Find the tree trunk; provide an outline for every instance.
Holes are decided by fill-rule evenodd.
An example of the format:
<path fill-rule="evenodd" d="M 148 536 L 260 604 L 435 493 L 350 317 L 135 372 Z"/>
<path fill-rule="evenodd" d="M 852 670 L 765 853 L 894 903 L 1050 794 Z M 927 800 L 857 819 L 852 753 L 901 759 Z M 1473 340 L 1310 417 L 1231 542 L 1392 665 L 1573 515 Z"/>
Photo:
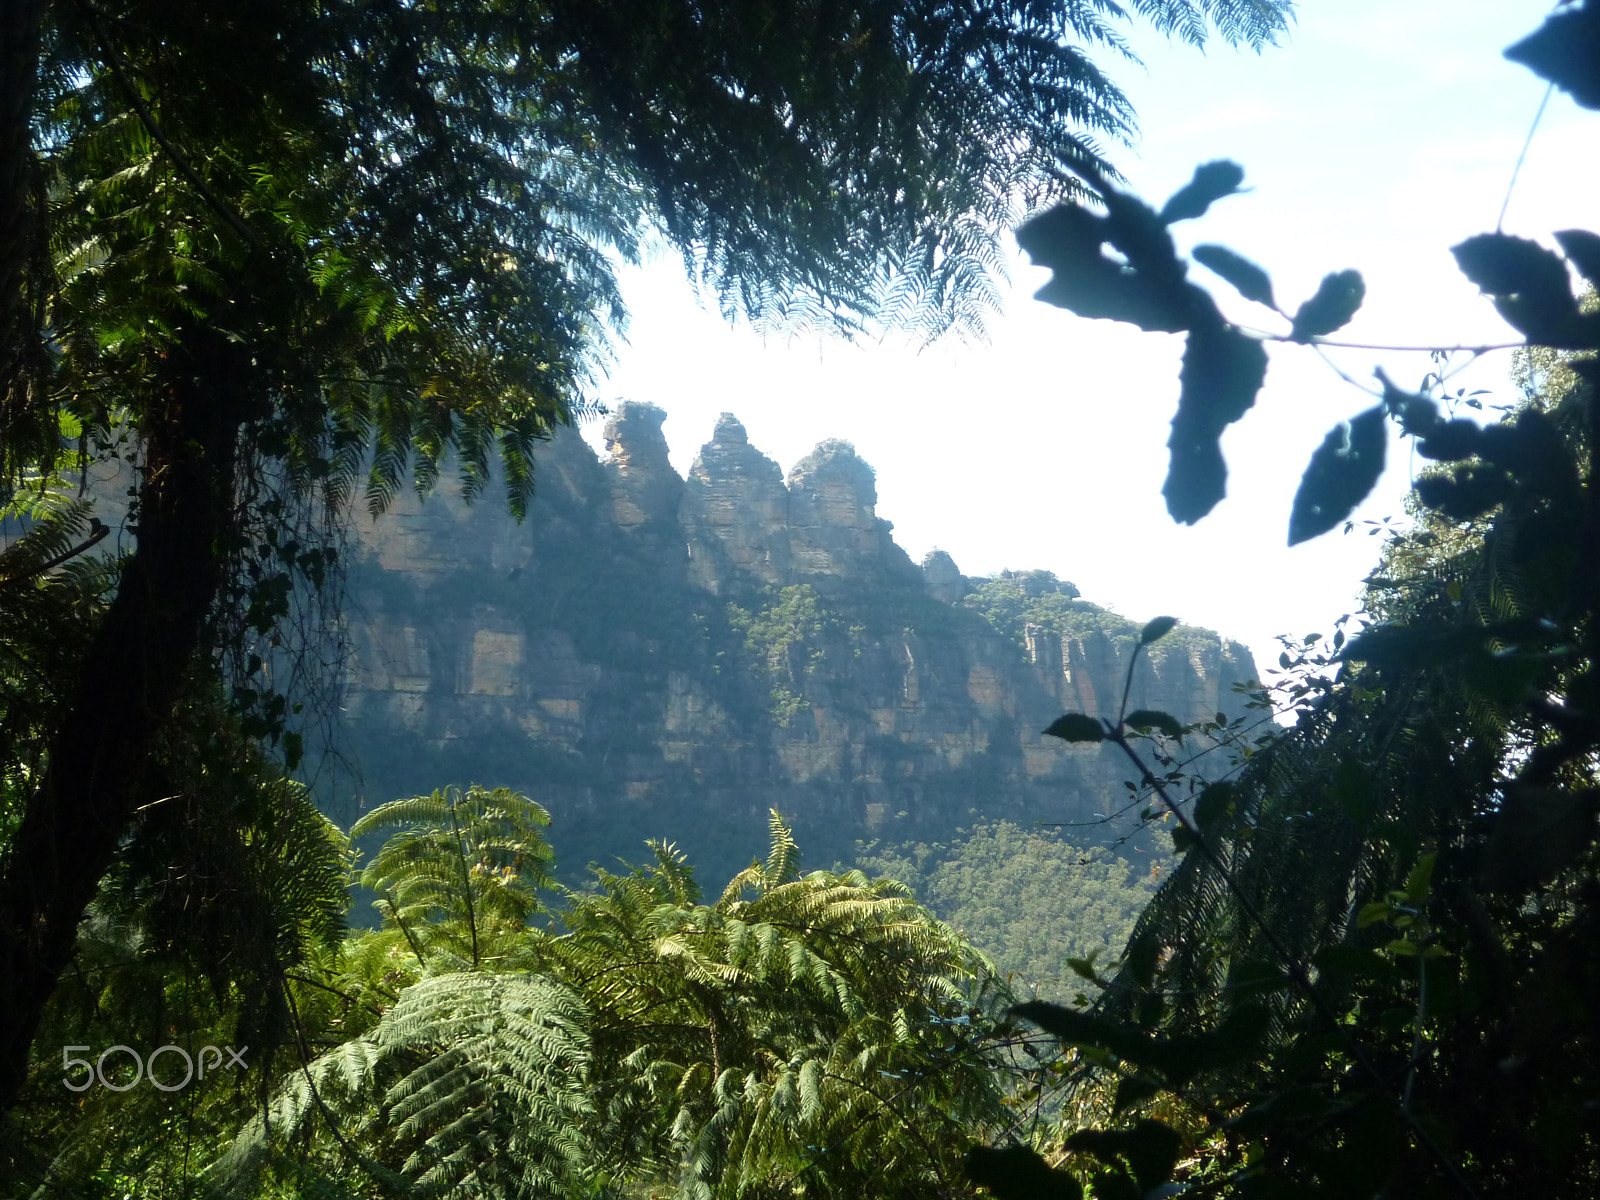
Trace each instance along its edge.
<path fill-rule="evenodd" d="M 28 362 L 38 354 L 38 334 L 25 283 L 30 267 L 35 265 L 41 246 L 41 215 L 36 199 L 36 166 L 32 147 L 31 124 L 38 73 L 41 26 L 47 0 L 5 0 L 0 5 L 0 473 L 15 469 L 11 435 L 25 418 L 30 398 Z"/>
<path fill-rule="evenodd" d="M 220 335 L 190 330 L 168 356 L 164 403 L 142 426 L 145 460 L 139 494 L 137 545 L 75 681 L 39 787 L 31 797 L 0 881 L 0 1109 L 1 1116 L 15 1105 L 26 1076 L 30 1047 L 45 1005 L 73 954 L 79 923 L 109 867 L 134 811 L 150 755 L 171 715 L 203 637 L 226 567 L 223 534 L 232 520 L 241 407 L 236 390 L 248 367 Z M 41 1047 L 47 1060 L 60 1049 Z"/>

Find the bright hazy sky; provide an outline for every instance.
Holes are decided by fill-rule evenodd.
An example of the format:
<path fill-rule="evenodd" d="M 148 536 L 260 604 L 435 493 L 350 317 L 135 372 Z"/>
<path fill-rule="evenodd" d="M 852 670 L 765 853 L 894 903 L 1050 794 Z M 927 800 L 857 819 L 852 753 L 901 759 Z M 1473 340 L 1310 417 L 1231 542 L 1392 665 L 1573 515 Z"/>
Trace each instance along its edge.
<path fill-rule="evenodd" d="M 987 345 L 945 341 L 923 349 L 903 337 L 859 346 L 817 336 L 766 343 L 697 305 L 674 258 L 623 274 L 633 325 L 599 398 L 648 400 L 663 407 L 674 465 L 685 472 L 722 410 L 735 412 L 755 445 L 787 470 L 821 438 L 845 437 L 877 471 L 878 511 L 916 562 L 934 546 L 948 551 L 967 575 L 1041 567 L 1075 582 L 1086 597 L 1140 621 L 1165 612 L 1247 642 L 1263 667 L 1277 658 L 1276 635 L 1325 631 L 1352 603 L 1378 541 L 1337 532 L 1291 550 L 1284 545 L 1289 507 L 1304 463 L 1332 425 L 1371 404 L 1307 348 L 1272 346 L 1268 380 L 1255 408 L 1224 439 L 1230 494 L 1198 527 L 1175 526 L 1161 503 L 1168 426 L 1176 401 L 1181 338 L 1076 317 L 1030 298 L 1047 276 L 1017 253 L 1003 313 L 993 318 Z M 1182 249 L 1198 241 L 1221 242 L 1269 269 L 1280 305 L 1291 311 L 1328 271 L 1357 267 L 1367 280 L 1367 302 L 1340 339 L 1406 345 L 1506 342 L 1516 338 L 1454 268 L 1449 246 L 1493 227 L 1545 84 L 1500 52 L 1540 23 L 1547 6 L 1492 0 L 1307 0 L 1286 45 L 1257 54 L 1214 44 L 1206 54 L 1136 31 L 1144 67 L 1102 59 L 1133 100 L 1143 130 L 1137 145 L 1112 153 L 1134 191 L 1159 205 L 1202 161 L 1230 157 L 1245 167 L 1249 191 L 1174 229 Z M 1505 231 L 1551 244 L 1552 229 L 1600 227 L 1600 156 L 1593 151 L 1600 120 L 1557 92 L 1550 101 L 1506 214 Z M 1405 387 L 1430 370 L 1427 355 L 1344 350 L 1335 357 L 1349 375 L 1367 384 L 1379 362 Z M 1393 439 L 1385 478 L 1356 518 L 1399 517 L 1411 463 L 1408 444 Z M 1278 331 L 1277 320 L 1198 266 L 1191 273 L 1241 322 Z M 1509 402 L 1509 354 L 1495 353 L 1449 385 L 1493 388 Z"/>

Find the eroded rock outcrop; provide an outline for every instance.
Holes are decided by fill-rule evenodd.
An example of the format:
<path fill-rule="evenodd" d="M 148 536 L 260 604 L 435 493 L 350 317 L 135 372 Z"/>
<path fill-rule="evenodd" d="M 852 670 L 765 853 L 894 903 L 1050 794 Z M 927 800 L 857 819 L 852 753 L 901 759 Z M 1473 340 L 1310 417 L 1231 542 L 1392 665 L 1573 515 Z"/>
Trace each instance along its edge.
<path fill-rule="evenodd" d="M 1063 709 L 1108 713 L 1118 701 L 1136 626 L 1077 598 L 1076 589 L 1043 571 L 969 580 L 943 551 L 913 565 L 877 513 L 874 473 L 847 442 L 825 441 L 784 475 L 724 413 L 684 480 L 670 466 L 658 407 L 628 403 L 607 422 L 604 460 L 570 432 L 539 451 L 536 494 L 527 521 L 516 525 L 491 497 L 469 509 L 449 482 L 424 504 L 408 496 L 378 522 L 361 520 L 351 596 L 344 749 L 362 768 L 362 794 L 329 799 L 334 817 L 347 823 L 361 806 L 455 782 L 513 786 L 537 798 L 556 818 L 552 836 L 569 879 L 590 859 L 640 858 L 647 836 L 677 840 L 714 879 L 761 846 L 766 809 L 783 810 L 815 865 L 849 857 L 857 838 L 940 839 L 978 816 L 1083 821 L 1123 803 L 1125 766 L 1099 748 L 1068 745 L 1039 733 Z M 1190 629 L 1158 644 L 1136 672 L 1132 704 L 1168 710 L 1185 722 L 1237 710 L 1232 684 L 1253 674 L 1244 648 Z"/>
<path fill-rule="evenodd" d="M 830 591 L 837 591 L 837 583 L 908 583 L 921 578 L 904 551 L 892 541 L 892 524 L 876 516 L 875 472 L 856 453 L 851 442 L 828 438 L 797 463 L 788 475 L 790 540 L 794 573 Z"/>
<path fill-rule="evenodd" d="M 779 465 L 749 444 L 744 426 L 730 413 L 722 413 L 718 420 L 711 441 L 704 445 L 690 469 L 683 494 L 681 518 L 688 549 L 690 579 L 698 586 L 714 594 L 755 581 L 768 586 L 782 586 L 790 578 L 789 494 Z"/>
<path fill-rule="evenodd" d="M 965 580 L 951 556 L 945 551 L 934 549 L 926 554 L 921 566 L 925 587 L 932 598 L 945 604 L 956 604 L 967 592 Z"/>

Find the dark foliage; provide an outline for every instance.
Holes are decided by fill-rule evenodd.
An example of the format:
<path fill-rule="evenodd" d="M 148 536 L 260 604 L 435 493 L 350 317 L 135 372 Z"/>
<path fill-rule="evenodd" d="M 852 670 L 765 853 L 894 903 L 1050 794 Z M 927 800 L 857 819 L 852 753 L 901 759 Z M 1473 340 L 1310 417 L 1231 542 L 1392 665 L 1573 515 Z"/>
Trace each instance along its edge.
<path fill-rule="evenodd" d="M 1074 1134 L 1064 1148 L 1097 1161 L 1096 1196 L 1145 1194 L 1179 1177 L 1188 1194 L 1251 1197 L 1594 1195 L 1597 1163 L 1595 997 L 1600 995 L 1596 821 L 1600 800 L 1600 559 L 1600 483 L 1594 471 L 1600 448 L 1600 324 L 1571 289 L 1569 265 L 1593 284 L 1595 235 L 1569 230 L 1557 236 L 1567 261 L 1535 243 L 1495 233 L 1456 246 L 1458 264 L 1545 361 L 1560 364 L 1513 414 L 1486 426 L 1445 415 L 1434 398 L 1385 385 L 1384 402 L 1331 433 L 1305 473 L 1290 522 L 1294 542 L 1340 523 L 1379 476 L 1389 415 L 1437 466 L 1418 483 L 1418 528 L 1393 540 L 1369 583 L 1367 628 L 1282 660 L 1306 679 L 1298 724 L 1252 757 L 1234 780 L 1200 789 L 1194 804 L 1139 766 L 1171 817 L 1182 863 L 1143 913 L 1108 989 L 1091 1011 L 1034 1003 L 1016 1012 L 1081 1052 L 1080 1094 L 1113 1094 L 1112 1113 L 1136 1112 L 1165 1095 L 1187 1110 L 1194 1154 L 1179 1168 L 1179 1127 L 1147 1119 Z M 1596 7 L 1569 6 L 1511 52 L 1594 108 Z M 1314 340 L 1348 319 L 1360 297 L 1359 277 L 1341 272 L 1299 310 L 1284 341 Z M 1013 1152 L 1003 1165 L 979 1158 L 973 1172 L 1006 1200 L 1035 1194 L 1043 1165 Z M 1202 259 L 1254 299 L 1271 298 L 1259 269 L 1215 248 Z M 1052 733 L 1102 739 L 1132 752 L 1121 724 L 1067 714 Z M 1180 296 L 1170 263 L 1161 262 L 1169 303 Z M 1104 236 L 1138 264 L 1109 224 Z"/>

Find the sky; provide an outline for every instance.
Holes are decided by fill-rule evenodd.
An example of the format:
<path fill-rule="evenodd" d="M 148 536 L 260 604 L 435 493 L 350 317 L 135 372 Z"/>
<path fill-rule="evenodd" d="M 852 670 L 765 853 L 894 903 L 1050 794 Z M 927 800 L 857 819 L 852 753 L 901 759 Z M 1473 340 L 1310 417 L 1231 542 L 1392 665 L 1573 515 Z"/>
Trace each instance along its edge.
<path fill-rule="evenodd" d="M 1392 432 L 1387 474 L 1354 516 L 1358 528 L 1287 548 L 1287 517 L 1301 471 L 1329 429 L 1373 403 L 1310 348 L 1275 345 L 1258 403 L 1222 440 L 1230 471 L 1227 499 L 1194 528 L 1174 525 L 1160 498 L 1182 339 L 1074 316 L 1031 299 L 1049 272 L 1030 266 L 1015 246 L 1002 312 L 990 319 L 987 342 L 921 342 L 901 335 L 855 345 L 820 334 L 765 341 L 698 302 L 672 257 L 622 273 L 632 324 L 598 399 L 650 401 L 662 407 L 674 466 L 685 473 L 723 410 L 737 414 L 755 445 L 787 470 L 824 437 L 846 438 L 877 472 L 878 510 L 914 561 L 939 547 L 969 576 L 1041 567 L 1077 584 L 1084 597 L 1139 621 L 1165 613 L 1247 643 L 1264 669 L 1277 659 L 1277 636 L 1323 632 L 1352 608 L 1380 544 L 1363 522 L 1399 518 L 1415 459 Z M 1135 144 L 1110 153 L 1133 192 L 1159 205 L 1203 162 L 1228 157 L 1245 167 L 1247 193 L 1218 202 L 1204 218 L 1173 227 L 1180 247 L 1219 241 L 1268 269 L 1280 305 L 1291 312 L 1327 272 L 1356 267 L 1366 279 L 1367 300 L 1340 340 L 1402 346 L 1501 343 L 1517 338 L 1455 268 L 1449 246 L 1495 227 L 1516 163 L 1547 87 L 1500 52 L 1539 25 L 1547 6 L 1476 0 L 1310 0 L 1283 44 L 1257 54 L 1213 42 L 1203 53 L 1135 27 L 1133 44 L 1144 66 L 1101 59 L 1132 100 L 1142 129 Z M 1552 245 L 1552 230 L 1600 227 L 1599 119 L 1558 92 L 1550 97 L 1505 213 L 1504 231 Z M 1432 366 L 1427 355 L 1346 349 L 1328 356 L 1363 388 L 1381 364 L 1401 386 L 1417 386 Z M 1485 403 L 1511 402 L 1509 352 L 1486 355 L 1449 381 L 1448 390 L 1489 388 Z M 1197 265 L 1191 273 L 1238 322 L 1282 333 L 1282 322 Z M 583 430 L 599 449 L 600 425 Z"/>

